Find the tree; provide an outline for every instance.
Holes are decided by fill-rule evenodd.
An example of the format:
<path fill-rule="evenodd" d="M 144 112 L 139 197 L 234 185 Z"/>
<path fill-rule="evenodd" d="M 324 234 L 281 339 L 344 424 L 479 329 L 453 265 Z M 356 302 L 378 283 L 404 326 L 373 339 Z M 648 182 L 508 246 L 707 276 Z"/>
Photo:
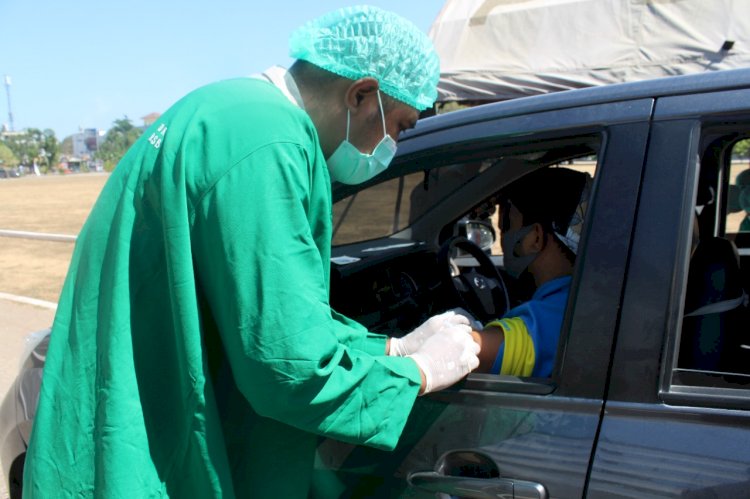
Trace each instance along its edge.
<path fill-rule="evenodd" d="M 10 148 L 4 143 L 0 141 L 0 167 L 16 167 L 19 163 L 18 159 Z"/>
<path fill-rule="evenodd" d="M 750 157 L 750 139 L 746 139 L 740 141 L 735 144 L 732 150 L 732 157 L 746 159 Z"/>
<path fill-rule="evenodd" d="M 73 156 L 73 135 L 67 137 L 61 142 L 60 147 L 59 154 L 67 156 Z"/>
<path fill-rule="evenodd" d="M 53 130 L 49 129 L 45 129 L 43 133 L 43 151 L 40 151 L 46 160 L 46 167 L 48 170 L 53 168 L 57 163 L 59 153 L 60 149 L 60 145 Z"/>
<path fill-rule="evenodd" d="M 28 131 L 25 132 L 11 135 L 6 135 L 4 138 L 4 143 L 13 153 L 18 159 L 20 164 L 26 164 L 30 158 L 34 156 L 37 152 L 30 140 L 28 135 Z"/>
<path fill-rule="evenodd" d="M 5 145 L 13 152 L 19 163 L 24 165 L 29 166 L 35 163 L 45 171 L 55 164 L 59 150 L 59 145 L 54 133 L 51 129 L 42 130 L 34 128 L 28 128 L 21 133 L 5 136 L 4 141 Z"/>
<path fill-rule="evenodd" d="M 115 120 L 112 127 L 107 133 L 94 157 L 103 161 L 105 170 L 110 171 L 114 168 L 127 151 L 140 136 L 144 132 L 139 128 L 135 127 L 126 115 L 121 119 Z"/>

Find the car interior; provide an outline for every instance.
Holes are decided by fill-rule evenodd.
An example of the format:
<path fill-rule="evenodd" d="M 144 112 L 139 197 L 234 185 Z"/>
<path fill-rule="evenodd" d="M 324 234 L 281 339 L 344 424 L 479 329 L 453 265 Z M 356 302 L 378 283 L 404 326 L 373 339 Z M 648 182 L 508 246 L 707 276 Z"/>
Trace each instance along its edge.
<path fill-rule="evenodd" d="M 696 375 L 703 375 L 704 380 L 714 378 L 746 383 L 750 381 L 738 375 L 750 375 L 750 332 L 747 326 L 749 317 L 748 300 L 750 257 L 750 228 L 745 221 L 747 213 L 741 206 L 743 172 L 748 172 L 748 160 L 740 160 L 733 150 L 748 143 L 730 135 L 721 137 L 708 144 L 701 160 L 694 214 L 693 245 L 691 252 L 679 348 L 678 371 L 686 380 L 693 380 Z"/>
<path fill-rule="evenodd" d="M 503 271 L 500 244 L 500 209 L 497 201 L 504 186 L 536 168 L 564 166 L 583 170 L 595 177 L 597 140 L 578 138 L 574 140 L 555 140 L 535 146 L 511 146 L 496 150 L 472 150 L 430 163 L 418 162 L 412 170 L 400 168 L 401 175 L 383 180 L 340 199 L 334 205 L 334 255 L 350 258 L 334 261 L 331 288 L 332 307 L 375 331 L 391 335 L 407 332 L 432 315 L 460 305 L 485 322 L 530 298 L 534 287 L 528 280 L 511 278 Z M 676 383 L 705 385 L 707 377 L 740 379 L 745 384 L 750 373 L 750 334 L 747 330 L 750 281 L 750 211 L 742 210 L 741 201 L 746 199 L 750 209 L 750 175 L 747 160 L 737 160 L 737 148 L 746 148 L 750 140 L 733 126 L 732 132 L 721 128 L 701 146 L 700 173 L 695 196 L 692 245 L 674 373 Z M 486 285 L 482 291 L 472 284 L 479 277 Z"/>
<path fill-rule="evenodd" d="M 334 226 L 331 286 L 331 304 L 334 309 L 358 321 L 373 331 L 391 335 L 400 335 L 408 332 L 432 315 L 456 307 L 463 307 L 483 323 L 498 318 L 507 310 L 529 299 L 535 290 L 530 276 L 513 279 L 503 270 L 499 200 L 503 188 L 522 176 L 538 168 L 566 167 L 587 172 L 595 178 L 598 144 L 596 139 L 579 137 L 523 148 L 468 152 L 458 162 L 455 154 L 445 165 L 437 161 L 429 168 L 419 167 L 402 175 L 387 179 L 334 201 Z"/>

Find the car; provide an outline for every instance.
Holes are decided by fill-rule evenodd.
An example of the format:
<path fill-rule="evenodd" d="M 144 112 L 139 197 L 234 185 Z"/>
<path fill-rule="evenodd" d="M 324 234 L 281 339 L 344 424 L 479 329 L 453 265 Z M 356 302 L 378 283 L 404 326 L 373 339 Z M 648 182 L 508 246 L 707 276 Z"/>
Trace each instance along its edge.
<path fill-rule="evenodd" d="M 17 178 L 21 176 L 20 172 L 19 172 L 18 168 L 14 167 L 8 169 L 0 167 L 0 178 Z"/>
<path fill-rule="evenodd" d="M 51 327 L 30 333 L 26 338 L 19 373 L 0 405 L 0 459 L 3 475 L 8 480 L 7 487 L 11 499 L 16 499 L 22 497 L 22 482 L 25 454 L 37 405 L 43 368 L 50 336 Z"/>
<path fill-rule="evenodd" d="M 563 167 L 589 172 L 594 179 L 553 372 L 544 378 L 473 373 L 452 388 L 418 398 L 396 449 L 389 452 L 321 437 L 315 462 L 313 497 L 539 497 L 747 497 L 750 489 L 750 338 L 746 291 L 750 282 L 750 243 L 742 229 L 745 213 L 737 205 L 740 174 L 749 168 L 741 154 L 750 139 L 750 68 L 574 90 L 495 103 L 421 119 L 415 129 L 402 134 L 392 167 L 362 185 L 334 184 L 334 228 L 330 300 L 333 308 L 377 332 L 395 336 L 412 329 L 430 316 L 458 305 L 484 321 L 529 298 L 529 284 L 505 274 L 498 238 L 498 197 L 513 181 L 536 169 Z M 17 381 L 5 402 L 27 401 L 10 426 L 31 425 L 35 384 Z M 27 431 L 11 452 L 2 451 L 4 471 L 22 460 Z M 38 348 L 31 361 L 43 358 L 44 339 Z M 10 423 L 3 417 L 1 439 Z"/>

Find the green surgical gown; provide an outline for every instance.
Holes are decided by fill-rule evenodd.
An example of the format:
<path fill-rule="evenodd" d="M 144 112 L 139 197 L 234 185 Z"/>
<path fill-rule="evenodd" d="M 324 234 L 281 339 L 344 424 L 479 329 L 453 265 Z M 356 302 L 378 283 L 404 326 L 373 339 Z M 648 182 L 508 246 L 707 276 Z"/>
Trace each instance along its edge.
<path fill-rule="evenodd" d="M 412 359 L 385 356 L 385 338 L 332 311 L 329 305 L 330 244 L 332 219 L 330 181 L 316 131 L 308 115 L 268 82 L 245 78 L 211 84 L 187 95 L 152 125 L 122 159 L 104 188 L 79 236 L 55 318 L 25 470 L 24 497 L 153 497 L 304 497 L 308 492 L 318 435 L 389 450 L 396 444 L 418 392 L 421 377 Z"/>

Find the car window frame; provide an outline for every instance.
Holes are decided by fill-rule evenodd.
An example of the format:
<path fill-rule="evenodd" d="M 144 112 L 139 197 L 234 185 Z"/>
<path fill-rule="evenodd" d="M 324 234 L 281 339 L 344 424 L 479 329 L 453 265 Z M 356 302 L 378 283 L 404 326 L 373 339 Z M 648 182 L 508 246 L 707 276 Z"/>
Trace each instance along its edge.
<path fill-rule="evenodd" d="M 629 268 L 612 368 L 612 378 L 608 394 L 608 403 L 637 403 L 714 408 L 750 409 L 750 390 L 742 390 L 732 396 L 722 388 L 678 386 L 672 383 L 672 374 L 677 362 L 678 335 L 682 327 L 694 209 L 699 179 L 699 157 L 710 133 L 733 123 L 748 121 L 750 89 L 728 90 L 657 98 L 645 169 L 644 187 L 639 204 L 631 260 L 641 263 L 646 261 L 667 262 L 660 268 L 655 266 L 647 277 L 642 268 Z M 632 372 L 639 372 L 640 383 L 632 383 Z"/>
<path fill-rule="evenodd" d="M 687 284 L 686 279 L 680 290 L 681 304 L 679 318 L 675 325 L 675 331 L 671 331 L 665 348 L 664 363 L 660 393 L 661 399 L 670 404 L 732 409 L 750 409 L 750 375 L 734 374 L 730 373 L 716 374 L 695 372 L 678 366 L 679 344 L 682 328 L 682 320 Z M 713 232 L 709 235 L 722 237 L 726 236 L 726 215 L 729 180 L 728 176 L 731 165 L 731 153 L 733 145 L 740 139 L 750 136 L 750 117 L 734 119 L 730 118 L 700 120 L 700 144 L 696 153 L 700 158 L 700 165 L 705 168 L 709 168 L 718 175 L 718 188 L 715 201 L 712 206 Z M 695 173 L 693 201 L 689 211 L 683 215 L 691 227 L 693 222 L 698 186 L 701 181 L 701 173 L 698 167 Z M 689 269 L 689 255 L 685 260 Z M 689 241 L 680 243 L 689 246 Z"/>
<path fill-rule="evenodd" d="M 434 164 L 433 158 L 445 156 L 438 164 L 456 163 L 456 158 L 469 158 L 484 155 L 489 151 L 518 151 L 524 148 L 542 148 L 539 144 L 557 141 L 571 141 L 576 137 L 601 136 L 595 193 L 603 187 L 600 198 L 626 198 L 618 207 L 593 204 L 592 215 L 587 219 L 580 261 L 587 261 L 587 267 L 579 266 L 574 276 L 555 369 L 552 376 L 544 379 L 520 378 L 473 373 L 463 382 L 445 394 L 464 392 L 546 394 L 602 400 L 605 392 L 614 334 L 623 285 L 622 281 L 631 234 L 653 101 L 650 97 L 540 112 L 533 115 L 501 116 L 495 119 L 461 125 L 451 133 L 444 129 L 428 134 L 405 139 L 399 146 L 400 154 L 396 159 L 393 167 L 359 188 Z M 592 223 L 607 234 L 589 249 L 586 240 Z M 610 283 L 611 293 L 603 300 L 595 285 L 589 285 L 603 280 Z M 412 239 L 412 229 L 408 228 L 389 237 L 400 239 Z M 469 212 L 473 205 L 468 199 L 460 211 Z M 339 198 L 354 189 L 338 187 Z M 614 266 L 622 271 L 613 276 L 607 271 Z M 612 217 L 620 219 L 621 223 L 612 225 Z M 615 252 L 611 241 L 617 241 Z M 426 241 L 435 246 L 437 241 Z M 596 299 L 598 306 L 590 304 Z"/>

